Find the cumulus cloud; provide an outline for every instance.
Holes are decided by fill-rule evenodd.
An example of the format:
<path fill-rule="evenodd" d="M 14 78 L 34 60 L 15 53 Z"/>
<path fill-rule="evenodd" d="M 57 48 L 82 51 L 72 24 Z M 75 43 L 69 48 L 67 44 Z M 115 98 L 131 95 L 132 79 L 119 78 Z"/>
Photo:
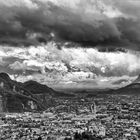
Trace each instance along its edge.
<path fill-rule="evenodd" d="M 139 74 L 140 68 L 140 55 L 139 53 L 134 51 L 122 52 L 101 52 L 96 49 L 90 48 L 69 48 L 63 47 L 62 49 L 58 49 L 57 45 L 53 42 L 51 42 L 46 45 L 35 47 L 36 46 L 31 46 L 27 48 L 23 48 L 7 47 L 2 47 L 0 53 L 4 55 L 3 56 L 2 58 L 4 62 L 10 69 L 17 70 L 24 70 L 22 71 L 29 70 L 38 71 L 39 73 L 46 74 L 57 75 L 56 79 L 58 75 L 64 76 L 73 75 L 73 77 L 75 77 L 75 73 L 80 78 L 80 74 L 88 78 L 93 79 L 97 76 L 111 77 L 112 76 L 121 76 L 125 75 L 134 76 Z"/>
<path fill-rule="evenodd" d="M 18 70 L 25 70 L 26 66 L 26 65 L 17 61 L 15 62 L 14 63 L 9 65 L 11 69 Z"/>
<path fill-rule="evenodd" d="M 76 48 L 71 48 L 63 47 L 60 49 L 58 49 L 57 44 L 53 42 L 50 42 L 45 45 L 25 47 L 20 48 L 12 47 L 1 46 L 0 52 L 1 56 L 1 61 L 0 70 L 8 73 L 14 78 L 19 81 L 35 80 L 44 84 L 47 84 L 52 86 L 56 85 L 60 86 L 64 84 L 74 86 L 83 85 L 90 86 L 94 85 L 95 86 L 99 86 L 103 87 L 112 85 L 117 87 L 118 85 L 112 83 L 117 83 L 122 81 L 129 81 L 125 83 L 123 82 L 118 86 L 124 85 L 132 81 L 135 77 L 135 76 L 139 75 L 140 69 L 140 56 L 139 52 L 134 51 L 120 52 L 121 51 L 113 52 L 102 52 L 97 49 L 93 48 L 84 48 L 80 47 Z"/>
<path fill-rule="evenodd" d="M 70 0 L 33 0 L 0 0 L 0 43 L 20 46 L 21 45 L 28 46 L 32 44 L 38 45 L 40 43 L 45 43 L 50 40 L 54 39 L 57 41 L 69 41 L 79 43 L 85 46 L 94 46 L 98 47 L 97 45 L 109 47 L 123 47 L 131 49 L 135 49 L 139 50 L 140 35 L 138 31 L 140 26 L 139 11 L 140 4 L 136 1 L 131 2 L 130 0 L 123 2 L 120 0 L 116 2 L 112 0 L 103 1 L 101 0 Z"/>

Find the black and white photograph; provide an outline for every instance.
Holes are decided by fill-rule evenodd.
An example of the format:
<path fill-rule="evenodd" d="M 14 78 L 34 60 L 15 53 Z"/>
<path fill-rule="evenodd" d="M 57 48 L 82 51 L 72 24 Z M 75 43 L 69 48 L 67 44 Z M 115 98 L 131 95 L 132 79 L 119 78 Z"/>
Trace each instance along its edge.
<path fill-rule="evenodd" d="M 0 0 L 0 140 L 140 140 L 140 0 Z"/>

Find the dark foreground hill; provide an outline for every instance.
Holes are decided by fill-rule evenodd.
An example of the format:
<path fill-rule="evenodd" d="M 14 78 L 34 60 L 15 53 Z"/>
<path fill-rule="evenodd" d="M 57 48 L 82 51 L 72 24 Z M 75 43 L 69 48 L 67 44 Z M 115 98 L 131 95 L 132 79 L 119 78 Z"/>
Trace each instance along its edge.
<path fill-rule="evenodd" d="M 68 97 L 72 97 L 73 95 L 58 92 L 52 89 L 45 85 L 40 84 L 34 81 L 30 81 L 23 83 L 18 82 L 10 79 L 9 75 L 5 73 L 0 73 L 0 112 L 15 112 L 34 111 L 39 111 L 47 109 L 47 107 L 55 104 L 55 102 L 54 98 L 59 97 L 64 97 L 64 96 Z"/>

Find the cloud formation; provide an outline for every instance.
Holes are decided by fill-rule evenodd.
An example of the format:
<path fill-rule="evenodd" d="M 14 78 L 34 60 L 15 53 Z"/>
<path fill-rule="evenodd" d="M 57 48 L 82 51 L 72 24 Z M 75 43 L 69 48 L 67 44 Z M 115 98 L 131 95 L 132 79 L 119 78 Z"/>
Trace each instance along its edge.
<path fill-rule="evenodd" d="M 37 45 L 41 43 L 45 43 L 50 40 L 54 39 L 57 41 L 67 41 L 79 43 L 85 46 L 89 46 L 96 47 L 100 46 L 107 47 L 111 47 L 115 48 L 122 47 L 130 49 L 134 49 L 139 50 L 140 36 L 139 30 L 140 26 L 140 21 L 139 14 L 140 3 L 137 1 L 126 0 L 125 2 L 120 0 L 114 2 L 114 0 L 107 0 L 105 1 L 99 0 L 62 0 L 13 0 L 0 0 L 0 43 L 20 46 L 21 45 L 28 46 L 32 44 Z"/>
<path fill-rule="evenodd" d="M 111 81 L 117 83 L 124 83 L 125 80 L 129 82 L 131 77 L 138 75 L 140 71 L 140 56 L 139 52 L 135 52 L 135 50 L 140 51 L 140 31 L 139 33 L 140 25 L 140 2 L 136 0 L 124 0 L 126 1 L 118 0 L 117 1 L 111 0 L 0 0 L 0 70 L 7 72 L 16 79 L 25 81 L 26 80 L 33 79 L 46 84 L 51 83 L 51 84 L 58 83 L 71 85 L 79 83 L 84 84 L 94 83 L 96 86 L 100 83 L 111 83 Z M 104 49 L 109 50 L 110 52 L 103 52 Z M 122 52 L 117 51 L 118 49 L 122 48 Z M 112 50 L 116 50 L 113 53 Z"/>
<path fill-rule="evenodd" d="M 139 74 L 140 70 L 140 54 L 134 51 L 122 52 L 101 52 L 96 49 L 92 48 L 69 48 L 63 47 L 59 50 L 55 42 L 50 42 L 46 45 L 38 46 L 31 46 L 27 48 L 3 47 L 1 46 L 0 52 L 1 56 L 1 71 L 7 72 L 11 74 L 17 74 L 25 76 L 31 76 L 35 74 L 43 76 L 50 81 L 56 81 L 58 82 L 62 81 L 69 82 L 71 81 L 75 82 L 87 80 L 93 80 L 100 77 L 121 77 L 125 75 L 130 76 L 135 76 Z"/>

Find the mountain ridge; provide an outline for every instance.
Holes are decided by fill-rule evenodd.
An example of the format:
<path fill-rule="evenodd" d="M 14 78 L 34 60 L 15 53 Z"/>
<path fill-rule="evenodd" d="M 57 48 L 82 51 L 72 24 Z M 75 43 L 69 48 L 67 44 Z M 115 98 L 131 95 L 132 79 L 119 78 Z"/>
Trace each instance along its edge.
<path fill-rule="evenodd" d="M 57 97 L 72 96 L 72 95 L 67 94 L 60 92 L 58 92 L 49 87 L 45 85 L 43 85 L 35 81 L 28 81 L 24 83 L 18 82 L 11 79 L 7 73 L 0 73 L 0 98 L 1 110 L 4 112 L 22 112 L 26 110 L 33 111 L 43 110 L 47 109 L 48 106 L 51 105 L 55 104 L 55 100 L 53 98 Z"/>
<path fill-rule="evenodd" d="M 140 75 L 138 75 L 138 77 L 132 82 L 135 83 L 140 83 Z"/>
<path fill-rule="evenodd" d="M 133 82 L 123 87 L 116 89 L 110 89 L 97 92 L 93 92 L 91 95 L 91 93 L 87 95 L 87 97 L 91 97 L 97 95 L 109 94 L 112 95 L 110 94 L 115 95 L 115 94 L 124 95 L 136 95 L 140 94 L 140 74 Z"/>

